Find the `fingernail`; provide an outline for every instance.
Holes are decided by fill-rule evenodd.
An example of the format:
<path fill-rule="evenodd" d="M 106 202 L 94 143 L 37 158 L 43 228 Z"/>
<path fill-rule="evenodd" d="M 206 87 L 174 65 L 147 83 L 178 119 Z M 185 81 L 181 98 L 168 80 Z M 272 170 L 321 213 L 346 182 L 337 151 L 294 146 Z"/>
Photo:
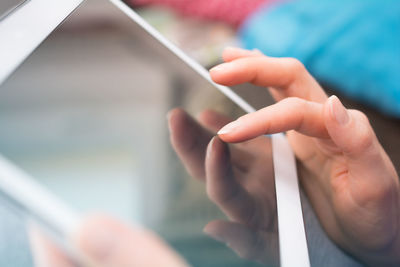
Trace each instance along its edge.
<path fill-rule="evenodd" d="M 98 228 L 86 229 L 81 238 L 80 246 L 83 251 L 85 255 L 97 262 L 105 261 L 110 258 L 113 252 L 124 237 L 117 231 L 112 230 L 114 229 L 109 229 L 105 228 Z"/>
<path fill-rule="evenodd" d="M 239 123 L 236 119 L 236 121 L 234 121 L 224 126 L 224 127 L 219 130 L 217 134 L 219 135 L 224 134 L 228 134 L 233 132 L 239 127 Z"/>
<path fill-rule="evenodd" d="M 333 95 L 332 95 L 329 100 L 330 102 L 330 108 L 331 116 L 341 125 L 346 125 L 349 121 L 350 118 L 347 110 L 343 105 L 337 96 Z"/>
<path fill-rule="evenodd" d="M 209 143 L 207 147 L 206 156 L 206 158 L 210 158 L 211 154 L 213 149 L 212 150 L 213 146 L 213 143 L 214 145 L 215 139 L 216 137 L 214 136 Z"/>
<path fill-rule="evenodd" d="M 209 72 L 213 72 L 226 71 L 227 67 L 230 64 L 228 63 L 223 63 L 221 64 L 220 64 L 210 69 Z"/>

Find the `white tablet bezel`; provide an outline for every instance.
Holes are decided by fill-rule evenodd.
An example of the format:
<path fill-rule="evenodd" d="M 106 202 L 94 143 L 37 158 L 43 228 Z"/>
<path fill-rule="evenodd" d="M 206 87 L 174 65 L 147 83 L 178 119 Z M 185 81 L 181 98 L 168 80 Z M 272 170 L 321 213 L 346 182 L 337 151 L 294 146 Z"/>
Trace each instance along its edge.
<path fill-rule="evenodd" d="M 30 0 L 17 0 L 20 2 L 14 3 L 13 2 L 11 6 L 7 6 L 7 9 L 6 9 L 2 11 L 0 9 L 1 14 L 0 12 L 0 21 L 6 17 L 18 8 L 25 4 L 25 3 Z M 9 4 L 8 2 L 7 4 Z"/>
<path fill-rule="evenodd" d="M 30 0 L 0 21 L 0 84 L 2 84 L 9 75 L 18 67 L 53 30 L 83 2 L 83 0 Z"/>
<path fill-rule="evenodd" d="M 83 0 L 30 0 L 18 8 L 13 11 L 0 21 L 0 86 L 14 71 L 45 39 L 57 26 L 79 6 Z M 78 226 L 80 218 L 79 214 L 71 209 L 54 195 L 38 183 L 28 174 L 0 155 L 0 188 L 2 195 L 8 199 L 10 203 L 17 206 L 23 214 L 22 215 L 30 219 L 39 226 L 52 237 L 54 241 L 65 248 L 71 256 L 75 255 L 74 248 L 69 244 L 68 239 Z"/>
<path fill-rule="evenodd" d="M 0 22 L 0 84 L 4 82 L 7 78 L 63 20 L 77 8 L 83 0 L 32 0 Z M 302 212 L 295 157 L 286 137 L 282 134 L 272 135 L 273 153 L 277 202 L 279 237 L 280 259 L 281 267 L 289 267 L 293 266 L 306 267 L 310 266 L 307 243 Z M 76 225 L 78 218 L 76 214 L 70 210 L 49 193 L 44 193 L 45 198 L 38 198 L 34 201 L 30 201 L 29 195 L 32 193 L 45 192 L 40 186 L 31 182 L 28 176 L 6 160 L 0 157 L 0 185 L 6 189 L 11 196 L 22 202 L 30 202 L 28 207 L 38 214 L 44 214 L 50 222 L 65 233 L 69 233 Z M 211 84 L 247 112 L 253 112 L 256 110 L 228 87 L 215 84 L 211 79 L 207 71 L 200 65 L 189 57 L 146 22 L 121 0 L 109 0 L 140 26 L 157 41 L 162 44 Z M 10 190 L 16 186 L 22 188 L 21 190 Z M 55 206 L 49 199 L 54 199 Z M 60 219 L 65 216 L 65 221 Z M 56 212 L 54 207 L 58 207 Z"/>

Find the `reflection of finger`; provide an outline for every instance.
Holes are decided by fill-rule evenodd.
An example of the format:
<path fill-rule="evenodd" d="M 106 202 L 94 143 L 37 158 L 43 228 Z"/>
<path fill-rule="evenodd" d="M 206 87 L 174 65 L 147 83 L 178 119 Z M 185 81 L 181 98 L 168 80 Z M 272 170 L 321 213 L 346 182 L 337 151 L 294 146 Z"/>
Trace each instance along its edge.
<path fill-rule="evenodd" d="M 329 136 L 326 130 L 323 118 L 323 107 L 321 104 L 307 101 L 299 98 L 287 98 L 275 104 L 262 109 L 256 112 L 249 114 L 243 116 L 237 120 L 227 125 L 218 132 L 219 136 L 226 142 L 240 142 L 251 139 L 260 135 L 277 133 L 291 130 L 295 130 L 303 134 L 315 137 L 328 138 Z"/>
<path fill-rule="evenodd" d="M 151 232 L 129 226 L 106 216 L 91 216 L 84 221 L 74 239 L 77 247 L 83 252 L 84 256 L 93 266 L 100 267 L 146 266 L 151 267 L 161 266 L 172 267 L 186 266 L 185 262 L 159 238 Z"/>
<path fill-rule="evenodd" d="M 205 166 L 206 170 L 206 187 L 209 198 L 217 204 L 225 214 L 233 220 L 241 222 L 245 222 L 251 224 L 251 219 L 254 217 L 252 213 L 253 213 L 255 209 L 253 200 L 248 193 L 235 178 L 233 174 L 229 150 L 226 144 L 221 141 L 218 137 L 214 137 L 211 141 L 207 149 L 207 154 Z"/>
<path fill-rule="evenodd" d="M 269 266 L 278 266 L 279 260 L 279 256 L 277 232 L 270 232 L 258 231 L 241 224 L 233 222 L 218 220 L 210 222 L 206 225 L 203 231 L 208 235 L 216 240 L 224 243 L 237 253 L 241 258 L 260 262 Z"/>
<path fill-rule="evenodd" d="M 205 110 L 198 115 L 198 119 L 202 126 L 204 126 L 204 127 L 212 132 L 216 132 L 222 128 L 223 126 L 232 121 L 232 119 L 215 111 L 211 110 Z"/>
<path fill-rule="evenodd" d="M 230 86 L 249 82 L 259 86 L 281 88 L 273 95 L 279 100 L 286 97 L 297 97 L 316 102 L 324 103 L 327 97 L 322 89 L 319 85 L 298 60 L 290 58 L 275 58 L 262 56 L 264 57 L 245 57 L 234 60 L 228 63 L 224 63 L 215 67 L 210 70 L 211 78 L 217 83 Z"/>
<path fill-rule="evenodd" d="M 201 179 L 203 179 L 205 175 L 204 168 L 204 162 L 207 145 L 213 135 L 202 127 L 191 117 L 187 113 L 181 109 L 175 109 L 170 111 L 168 115 L 169 119 L 168 120 L 170 131 L 170 138 L 173 147 L 189 173 L 194 177 Z"/>
<path fill-rule="evenodd" d="M 254 57 L 263 56 L 263 55 L 260 51 L 256 50 L 248 50 L 240 48 L 234 47 L 228 47 L 224 49 L 223 54 L 223 59 L 225 62 L 229 62 L 239 58 L 248 57 Z"/>
<path fill-rule="evenodd" d="M 75 266 L 71 260 L 55 245 L 43 235 L 37 227 L 30 227 L 29 231 L 29 235 L 32 252 L 35 267 L 55 267 L 53 266 L 62 267 L 71 267 Z"/>
<path fill-rule="evenodd" d="M 170 112 L 169 121 L 171 132 L 171 141 L 173 146 L 181 160 L 190 174 L 197 178 L 203 179 L 205 175 L 204 165 L 205 163 L 205 153 L 208 143 L 212 136 L 212 134 L 206 130 L 204 128 L 206 128 L 213 132 L 220 129 L 220 128 L 231 120 L 227 117 L 212 110 L 206 110 L 199 115 L 200 122 L 204 129 L 186 113 L 182 110 L 176 109 Z M 232 147 L 232 156 L 235 166 L 241 170 L 245 170 L 250 166 L 253 161 L 252 152 L 256 151 L 251 147 L 247 148 L 247 144 L 243 143 L 240 147 L 245 149 L 239 149 L 235 147 Z"/>
<path fill-rule="evenodd" d="M 235 146 L 230 147 L 232 162 L 239 172 L 246 173 L 253 163 L 255 162 L 254 157 L 257 156 L 261 156 L 258 158 L 265 158 L 267 148 L 260 153 L 260 145 L 262 146 L 267 142 L 256 142 L 255 143 L 253 139 L 251 142 L 244 142 Z M 217 112 L 210 110 L 204 110 L 198 117 L 199 121 L 204 127 L 208 129 L 212 132 L 216 132 L 222 128 L 223 126 L 232 121 L 230 118 Z"/>

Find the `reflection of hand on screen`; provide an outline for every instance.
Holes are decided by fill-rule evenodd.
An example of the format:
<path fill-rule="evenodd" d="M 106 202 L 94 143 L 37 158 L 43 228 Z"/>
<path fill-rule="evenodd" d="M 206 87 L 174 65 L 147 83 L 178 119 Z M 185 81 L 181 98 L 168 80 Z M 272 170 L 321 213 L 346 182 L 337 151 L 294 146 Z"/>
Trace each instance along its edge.
<path fill-rule="evenodd" d="M 177 153 L 189 172 L 195 177 L 205 181 L 208 195 L 232 221 L 212 221 L 205 227 L 204 231 L 216 239 L 228 244 L 239 256 L 264 263 L 276 265 L 278 261 L 278 249 L 274 184 L 271 143 L 269 137 L 260 137 L 250 141 L 235 145 L 229 147 L 217 137 L 213 137 L 216 131 L 231 120 L 213 111 L 206 111 L 201 114 L 199 119 L 200 123 L 196 121 L 181 109 L 175 109 L 169 113 L 169 124 L 171 132 L 171 141 Z"/>

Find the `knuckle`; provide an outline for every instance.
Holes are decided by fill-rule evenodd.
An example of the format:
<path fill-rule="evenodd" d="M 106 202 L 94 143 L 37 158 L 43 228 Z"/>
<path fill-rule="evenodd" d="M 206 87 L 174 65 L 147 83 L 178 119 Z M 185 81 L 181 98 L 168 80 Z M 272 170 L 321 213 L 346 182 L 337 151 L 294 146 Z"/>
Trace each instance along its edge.
<path fill-rule="evenodd" d="M 365 151 L 372 147 L 374 143 L 374 133 L 369 123 L 368 117 L 363 113 L 359 111 L 355 110 L 350 111 L 353 113 L 353 118 L 355 118 L 356 122 L 356 130 L 355 134 L 357 138 L 355 139 L 354 146 L 355 150 L 358 150 L 355 152 L 360 152 Z"/>
<path fill-rule="evenodd" d="M 350 110 L 350 112 L 352 112 L 354 117 L 359 121 L 364 124 L 369 125 L 370 125 L 369 120 L 366 114 L 358 110 Z"/>
<path fill-rule="evenodd" d="M 301 98 L 297 97 L 288 97 L 281 101 L 282 102 L 286 105 L 288 105 L 288 106 L 296 111 L 300 111 L 305 109 L 307 104 L 307 101 Z"/>
<path fill-rule="evenodd" d="M 362 151 L 364 151 L 371 147 L 373 143 L 373 136 L 369 128 L 363 125 L 359 127 L 359 131 L 357 135 L 357 139 L 356 144 L 358 149 Z"/>

